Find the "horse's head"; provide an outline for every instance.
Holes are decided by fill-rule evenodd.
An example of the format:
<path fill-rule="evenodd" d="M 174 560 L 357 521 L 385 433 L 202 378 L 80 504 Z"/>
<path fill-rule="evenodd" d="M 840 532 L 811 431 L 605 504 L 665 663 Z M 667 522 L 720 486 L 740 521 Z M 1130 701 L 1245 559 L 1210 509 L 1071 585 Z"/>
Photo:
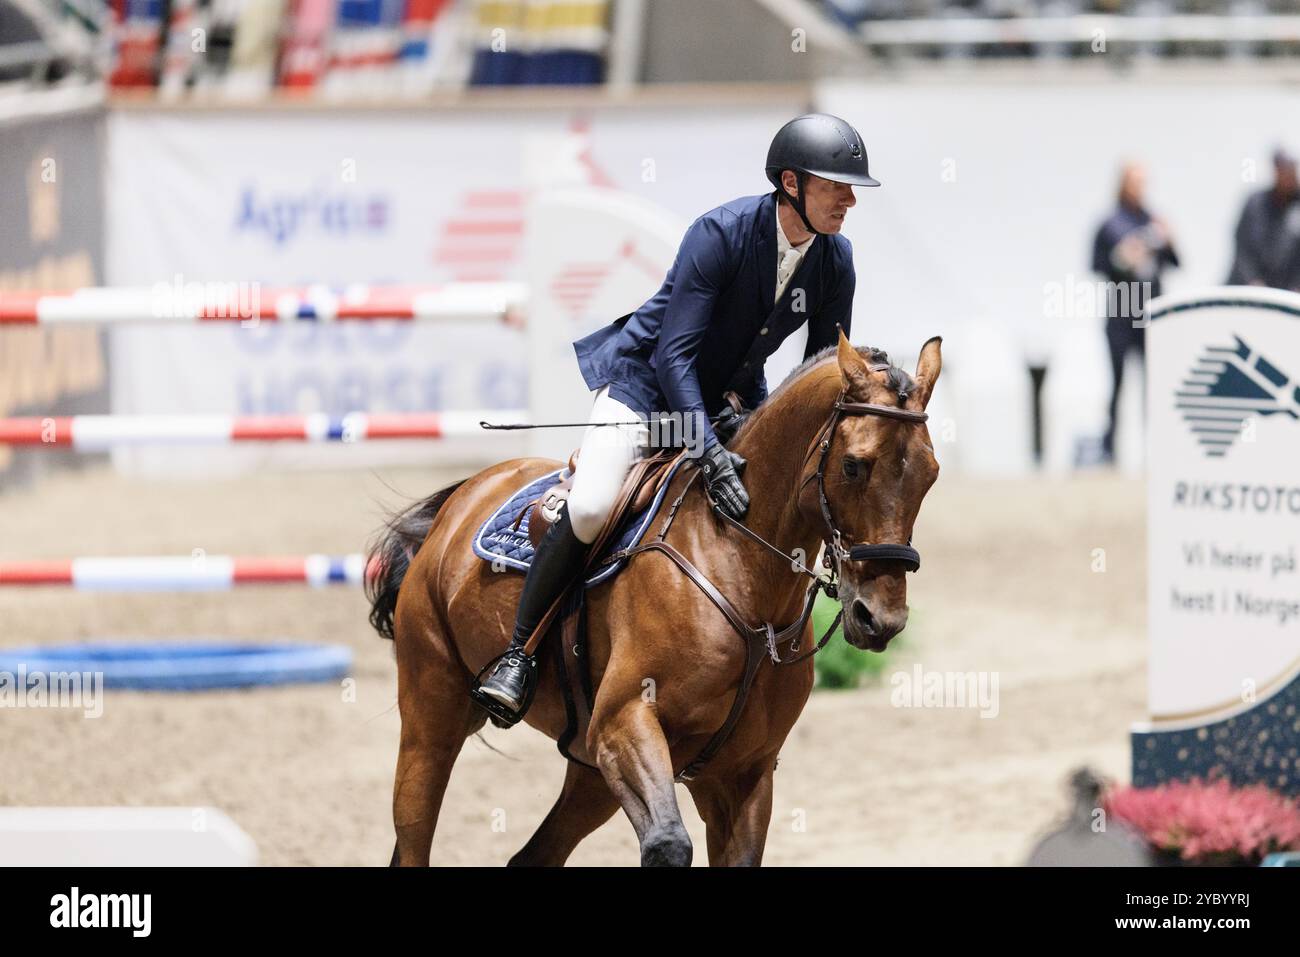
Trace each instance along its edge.
<path fill-rule="evenodd" d="M 839 571 L 839 595 L 844 611 L 843 626 L 846 640 L 855 647 L 879 652 L 905 627 L 908 616 L 905 573 L 913 566 L 908 546 L 923 498 L 937 478 L 939 468 L 922 413 L 928 403 L 941 368 L 940 338 L 932 338 L 923 345 L 914 377 L 890 365 L 883 352 L 865 358 L 841 333 L 837 356 L 843 393 L 841 414 L 835 419 L 822 460 L 824 503 L 839 534 L 838 553 L 831 556 Z M 825 517 L 814 480 L 811 506 L 824 524 Z M 821 444 L 813 455 L 823 455 Z"/>

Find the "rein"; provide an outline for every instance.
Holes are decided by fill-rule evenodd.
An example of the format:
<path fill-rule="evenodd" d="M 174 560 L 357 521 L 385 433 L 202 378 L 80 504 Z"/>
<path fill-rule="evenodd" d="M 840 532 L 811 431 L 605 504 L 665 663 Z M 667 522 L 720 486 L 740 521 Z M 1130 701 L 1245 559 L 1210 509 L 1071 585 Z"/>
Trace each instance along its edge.
<path fill-rule="evenodd" d="M 843 535 L 833 519 L 824 486 L 824 471 L 836 425 L 845 415 L 873 415 L 913 423 L 927 422 L 929 414 L 880 404 L 846 402 L 843 390 L 837 399 L 827 421 L 809 447 L 803 460 L 804 466 L 819 447 L 821 452 L 815 473 L 800 483 L 800 491 L 812 478 L 817 480 L 820 507 L 825 527 L 823 537 L 826 547 L 822 561 L 829 571 L 821 576 L 718 508 L 709 497 L 714 514 L 812 579 L 806 593 L 804 605 L 797 619 L 778 631 L 770 621 L 751 627 L 730 600 L 678 550 L 664 539 L 685 497 L 702 473 L 696 469 L 671 505 L 655 539 L 610 554 L 605 563 L 620 561 L 642 552 L 658 551 L 668 556 L 722 613 L 746 645 L 746 665 L 740 685 L 725 723 L 715 732 L 698 756 L 676 775 L 676 781 L 691 781 L 702 766 L 720 750 L 738 722 L 763 655 L 762 648 L 775 666 L 798 664 L 822 650 L 841 623 L 844 608 L 840 607 L 833 622 L 813 647 L 799 654 L 799 639 L 811 615 L 818 591 L 824 591 L 830 599 L 837 599 L 841 567 L 844 561 L 899 560 L 911 571 L 919 569 L 919 555 L 911 545 L 887 543 L 843 545 Z M 792 657 L 782 658 L 777 647 L 789 641 Z M 888 370 L 889 364 L 874 364 L 870 371 Z"/>

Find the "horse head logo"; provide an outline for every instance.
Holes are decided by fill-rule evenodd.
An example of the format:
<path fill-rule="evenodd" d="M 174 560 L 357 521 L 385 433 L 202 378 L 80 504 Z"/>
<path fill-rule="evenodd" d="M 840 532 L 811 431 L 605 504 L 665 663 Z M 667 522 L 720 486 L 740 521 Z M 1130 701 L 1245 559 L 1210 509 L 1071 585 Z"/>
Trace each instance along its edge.
<path fill-rule="evenodd" d="M 1283 414 L 1300 421 L 1300 386 L 1234 333 L 1234 346 L 1207 346 L 1176 394 L 1176 405 L 1208 457 L 1223 458 L 1249 417 Z"/>

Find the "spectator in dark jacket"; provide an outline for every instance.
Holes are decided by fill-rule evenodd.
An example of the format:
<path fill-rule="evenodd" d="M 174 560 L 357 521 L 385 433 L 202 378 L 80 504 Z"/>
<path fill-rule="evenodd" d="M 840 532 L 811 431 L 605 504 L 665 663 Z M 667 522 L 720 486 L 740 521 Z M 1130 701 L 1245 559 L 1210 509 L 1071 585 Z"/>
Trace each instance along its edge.
<path fill-rule="evenodd" d="M 1145 172 L 1140 164 L 1130 163 L 1122 168 L 1117 208 L 1103 223 L 1095 236 L 1092 269 L 1107 279 L 1107 311 L 1106 334 L 1110 354 L 1113 382 L 1109 406 L 1108 427 L 1102 444 L 1106 460 L 1113 460 L 1117 408 L 1127 354 L 1132 349 L 1144 360 L 1145 351 L 1143 314 L 1147 300 L 1161 295 L 1161 273 L 1166 267 L 1180 265 L 1168 228 L 1160 218 L 1152 216 L 1144 206 Z"/>
<path fill-rule="evenodd" d="M 1296 158 L 1286 150 L 1278 149 L 1273 155 L 1274 183 L 1270 188 L 1253 193 L 1246 202 L 1236 229 L 1236 252 L 1228 283 L 1232 285 L 1258 285 L 1300 292 L 1300 201 L 1300 190 L 1297 186 Z"/>

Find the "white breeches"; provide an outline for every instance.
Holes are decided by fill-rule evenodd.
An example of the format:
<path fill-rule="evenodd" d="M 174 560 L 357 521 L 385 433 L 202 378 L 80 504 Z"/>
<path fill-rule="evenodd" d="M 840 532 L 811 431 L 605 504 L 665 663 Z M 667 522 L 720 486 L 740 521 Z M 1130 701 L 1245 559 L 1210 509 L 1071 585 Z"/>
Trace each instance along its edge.
<path fill-rule="evenodd" d="M 645 455 L 650 443 L 650 434 L 647 424 L 624 426 L 588 426 L 582 442 L 567 503 L 571 525 L 576 537 L 588 545 L 594 541 L 614 505 L 626 476 L 636 461 Z M 645 422 L 645 417 L 610 396 L 608 384 L 597 391 L 589 422 Z"/>

